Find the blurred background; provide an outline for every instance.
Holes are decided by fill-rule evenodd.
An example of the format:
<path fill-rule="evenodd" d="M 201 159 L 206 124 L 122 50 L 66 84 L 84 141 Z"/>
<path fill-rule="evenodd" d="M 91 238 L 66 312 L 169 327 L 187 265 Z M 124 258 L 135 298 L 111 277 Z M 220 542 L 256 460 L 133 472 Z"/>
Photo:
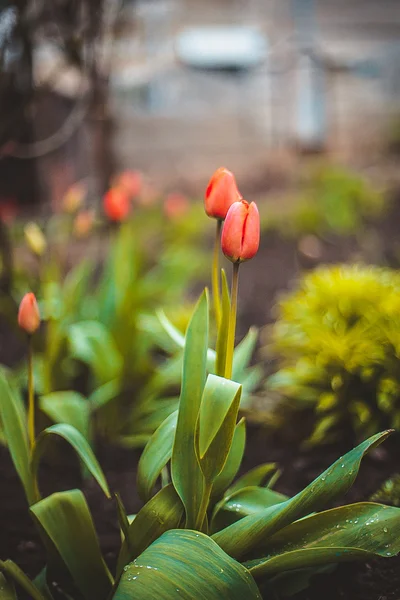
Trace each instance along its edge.
<path fill-rule="evenodd" d="M 0 0 L 0 199 L 26 205 L 58 201 L 73 182 L 86 177 L 95 191 L 103 194 L 115 169 L 134 168 L 145 172 L 159 188 L 179 188 L 189 194 L 202 194 L 210 174 L 222 163 L 234 171 L 244 191 L 259 194 L 288 183 L 306 154 L 319 153 L 356 169 L 379 171 L 376 177 L 396 177 L 393 157 L 400 145 L 400 6 L 396 0 L 209 0 Z"/>

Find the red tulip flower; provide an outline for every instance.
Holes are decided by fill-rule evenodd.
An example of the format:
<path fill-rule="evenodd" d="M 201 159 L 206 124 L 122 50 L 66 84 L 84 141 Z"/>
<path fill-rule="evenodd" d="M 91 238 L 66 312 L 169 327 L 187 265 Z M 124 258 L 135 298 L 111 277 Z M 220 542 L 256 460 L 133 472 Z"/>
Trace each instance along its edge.
<path fill-rule="evenodd" d="M 129 196 L 131 198 L 137 197 L 140 193 L 142 189 L 142 175 L 139 171 L 127 170 L 119 174 L 117 181 L 117 187 L 123 188 Z"/>
<path fill-rule="evenodd" d="M 28 293 L 24 295 L 19 307 L 18 318 L 18 323 L 20 328 L 30 335 L 32 335 L 39 328 L 40 324 L 40 315 L 38 306 L 35 295 L 32 293 Z"/>
<path fill-rule="evenodd" d="M 221 243 L 222 250 L 226 257 L 234 263 L 245 261 L 251 259 L 258 251 L 260 235 L 260 220 L 257 206 L 253 201 L 249 204 L 246 200 L 241 200 L 232 204 L 227 213 L 222 232 Z"/>
<path fill-rule="evenodd" d="M 128 195 L 124 189 L 120 188 L 112 188 L 104 195 L 103 202 L 104 211 L 109 220 L 116 222 L 124 221 L 128 216 L 130 209 L 130 200 Z"/>
<path fill-rule="evenodd" d="M 226 217 L 228 210 L 233 203 L 241 199 L 241 195 L 238 191 L 234 175 L 228 169 L 221 167 L 215 171 L 208 184 L 205 195 L 205 210 L 208 216 L 222 220 Z"/>

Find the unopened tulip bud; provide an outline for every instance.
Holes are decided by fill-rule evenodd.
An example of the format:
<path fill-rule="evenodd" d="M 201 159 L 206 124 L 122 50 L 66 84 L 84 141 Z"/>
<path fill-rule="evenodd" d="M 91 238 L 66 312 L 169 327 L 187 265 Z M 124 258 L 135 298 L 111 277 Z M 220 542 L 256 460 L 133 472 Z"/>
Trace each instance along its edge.
<path fill-rule="evenodd" d="M 126 170 L 121 173 L 117 178 L 116 187 L 122 187 L 129 196 L 131 198 L 135 198 L 140 194 L 142 187 L 142 174 L 138 171 L 130 170 Z"/>
<path fill-rule="evenodd" d="M 260 233 L 260 221 L 258 209 L 254 202 L 249 203 L 244 200 L 232 204 L 226 216 L 222 232 L 221 241 L 222 250 L 226 257 L 234 263 L 249 260 L 257 253 L 259 245 Z"/>
<path fill-rule="evenodd" d="M 225 218 L 230 207 L 233 203 L 241 199 L 241 195 L 238 191 L 234 175 L 228 169 L 221 167 L 215 171 L 208 184 L 205 195 L 205 210 L 208 216 L 222 220 Z"/>
<path fill-rule="evenodd" d="M 73 226 L 73 231 L 76 237 L 81 238 L 87 237 L 91 231 L 93 227 L 95 216 L 94 210 L 83 210 L 76 215 Z"/>
<path fill-rule="evenodd" d="M 173 192 L 168 194 L 165 200 L 164 205 L 164 211 L 167 217 L 172 220 L 179 219 L 183 217 L 187 213 L 189 209 L 189 202 L 186 196 L 178 192 Z"/>
<path fill-rule="evenodd" d="M 109 220 L 116 222 L 124 221 L 128 216 L 130 209 L 130 200 L 125 190 L 121 188 L 112 188 L 104 195 L 103 202 L 104 211 Z"/>
<path fill-rule="evenodd" d="M 47 242 L 45 237 L 42 231 L 36 223 L 31 222 L 26 225 L 24 229 L 24 233 L 27 244 L 32 252 L 38 256 L 42 256 L 46 250 L 47 246 Z"/>
<path fill-rule="evenodd" d="M 87 187 L 85 183 L 81 182 L 77 182 L 70 187 L 67 191 L 63 199 L 63 207 L 64 211 L 70 214 L 74 213 L 82 206 L 84 201 L 87 194 Z"/>
<path fill-rule="evenodd" d="M 32 293 L 28 293 L 24 295 L 19 307 L 18 318 L 18 323 L 19 327 L 27 333 L 31 335 L 36 332 L 40 325 L 40 317 L 39 308 L 36 299 L 35 295 Z"/>

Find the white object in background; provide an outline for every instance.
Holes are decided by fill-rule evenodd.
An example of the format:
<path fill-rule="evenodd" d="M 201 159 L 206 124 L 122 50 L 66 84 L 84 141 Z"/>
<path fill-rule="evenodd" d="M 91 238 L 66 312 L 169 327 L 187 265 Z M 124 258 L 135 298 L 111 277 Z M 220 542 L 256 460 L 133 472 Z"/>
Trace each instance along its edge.
<path fill-rule="evenodd" d="M 184 29 L 176 38 L 175 49 L 177 57 L 181 62 L 191 67 L 207 69 L 248 69 L 256 66 L 264 62 L 267 56 L 268 46 L 265 36 L 257 29 L 253 27 L 233 26 L 215 26 L 211 27 L 193 27 Z"/>
<path fill-rule="evenodd" d="M 296 117 L 295 132 L 296 140 L 300 148 L 306 150 L 316 150 L 323 149 L 326 141 L 326 132 L 327 128 L 326 115 L 326 101 L 325 74 L 322 67 L 317 64 L 313 58 L 308 55 L 301 55 L 298 60 L 296 108 Z"/>

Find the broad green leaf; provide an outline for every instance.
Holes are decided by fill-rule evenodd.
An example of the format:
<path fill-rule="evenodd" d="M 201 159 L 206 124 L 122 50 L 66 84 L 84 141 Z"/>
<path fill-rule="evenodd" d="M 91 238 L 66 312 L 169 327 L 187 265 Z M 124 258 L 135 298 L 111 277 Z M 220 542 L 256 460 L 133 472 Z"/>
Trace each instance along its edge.
<path fill-rule="evenodd" d="M 218 498 L 224 493 L 235 477 L 240 467 L 244 452 L 246 440 L 246 427 L 245 420 L 243 417 L 236 425 L 231 447 L 225 464 L 222 470 L 215 480 L 213 484 L 211 495 L 211 500 L 213 501 Z"/>
<path fill-rule="evenodd" d="M 185 507 L 187 528 L 194 527 L 201 503 L 203 491 L 203 476 L 199 467 L 195 446 L 195 434 L 196 424 L 206 377 L 206 362 L 208 339 L 208 303 L 206 291 L 204 291 L 198 302 L 188 327 L 186 335 L 180 400 L 177 425 L 172 455 L 171 466 L 172 481 Z"/>
<path fill-rule="evenodd" d="M 213 539 L 230 555 L 238 559 L 246 556 L 249 552 L 271 536 L 294 521 L 320 510 L 329 502 L 348 491 L 356 478 L 363 456 L 370 450 L 384 441 L 393 432 L 389 430 L 371 437 L 341 458 L 325 471 L 302 491 L 292 498 L 282 503 L 265 509 L 257 514 L 247 516 L 223 530 L 213 535 Z"/>
<path fill-rule="evenodd" d="M 100 409 L 116 398 L 120 392 L 121 386 L 120 379 L 114 379 L 102 385 L 94 390 L 90 395 L 87 400 L 91 409 L 91 410 L 95 410 Z"/>
<path fill-rule="evenodd" d="M 20 568 L 17 564 L 10 560 L 2 561 L 0 559 L 0 572 L 4 574 L 8 581 L 12 580 L 20 586 L 29 596 L 33 600 L 47 600 L 28 577 Z M 10 595 L 9 598 L 13 599 L 15 596 Z M 0 594 L 1 600 L 3 600 L 2 594 Z"/>
<path fill-rule="evenodd" d="M 125 567 L 123 575 L 112 600 L 153 600 L 157 598 L 169 599 L 182 598 L 189 600 L 200 598 L 210 600 L 261 600 L 261 595 L 252 577 L 244 567 L 226 554 L 206 535 L 190 530 L 173 530 L 165 533 L 150 546 L 133 562 Z"/>
<path fill-rule="evenodd" d="M 74 582 L 86 600 L 99 600 L 106 599 L 112 587 L 112 578 L 102 557 L 98 540 L 90 512 L 83 494 L 80 490 L 70 490 L 63 492 L 57 492 L 33 505 L 30 509 L 45 536 L 56 550 L 71 575 Z"/>
<path fill-rule="evenodd" d="M 30 455 L 27 432 L 27 424 L 25 412 L 16 393 L 8 384 L 5 374 L 0 369 L 0 419 L 2 423 L 4 435 L 13 463 L 24 488 L 27 499 L 30 504 L 34 502 L 36 498 L 34 486 L 34 481 L 30 469 Z"/>
<path fill-rule="evenodd" d="M 268 488 L 263 488 L 255 486 L 251 486 L 238 489 L 222 500 L 215 508 L 212 523 L 212 527 L 213 531 L 219 531 L 227 527 L 233 523 L 249 515 L 258 514 L 263 510 L 268 507 L 276 505 L 287 500 L 286 496 Z"/>
<path fill-rule="evenodd" d="M 62 438 L 70 444 L 76 452 L 90 473 L 92 474 L 107 497 L 111 497 L 107 482 L 103 472 L 88 442 L 77 429 L 67 424 L 56 424 L 44 430 L 37 439 L 32 458 L 32 463 L 31 468 L 34 481 L 37 481 L 38 466 L 43 455 L 48 445 L 53 439 Z"/>
<path fill-rule="evenodd" d="M 246 335 L 236 347 L 234 351 L 232 373 L 232 378 L 236 381 L 242 382 L 245 377 L 248 368 L 257 343 L 258 335 L 258 331 L 256 327 L 251 327 Z"/>
<path fill-rule="evenodd" d="M 209 375 L 204 388 L 197 424 L 198 432 L 198 445 L 200 466 L 207 482 L 212 483 L 221 471 L 227 459 L 231 446 L 240 402 L 241 386 L 235 382 L 215 375 Z"/>
<path fill-rule="evenodd" d="M 231 486 L 227 492 L 229 496 L 239 490 L 245 487 L 254 486 L 260 486 L 264 485 L 275 475 L 277 471 L 277 467 L 275 463 L 265 463 L 253 468 L 240 478 Z"/>
<path fill-rule="evenodd" d="M 230 298 L 227 280 L 225 271 L 221 268 L 221 281 L 222 289 L 221 300 L 222 298 L 221 307 L 221 318 L 218 331 L 216 346 L 216 356 L 215 371 L 216 375 L 223 376 L 225 372 L 226 355 L 228 330 L 229 326 L 230 306 Z"/>
<path fill-rule="evenodd" d="M 126 538 L 128 534 L 129 526 L 129 520 L 127 515 L 126 510 L 119 494 L 120 493 L 116 493 L 115 496 L 117 508 L 117 512 L 118 520 L 122 534 Z"/>
<path fill-rule="evenodd" d="M 288 526 L 270 538 L 262 549 L 268 556 L 245 563 L 255 576 L 272 576 L 284 571 L 357 559 L 366 560 L 374 555 L 389 557 L 400 553 L 400 508 L 391 507 L 372 503 L 358 503 L 329 510 L 300 520 Z"/>
<path fill-rule="evenodd" d="M 185 349 L 185 337 L 171 322 L 166 316 L 162 310 L 157 311 L 157 316 L 161 324 L 172 340 L 174 341 L 178 348 Z M 215 364 L 216 356 L 216 352 L 208 347 L 207 352 L 207 361 L 211 364 Z"/>
<path fill-rule="evenodd" d="M 12 580 L 7 580 L 5 576 L 0 572 L 0 596 L 1 600 L 17 600 L 17 598 L 13 582 Z"/>
<path fill-rule="evenodd" d="M 128 562 L 134 559 L 146 549 L 149 545 L 166 531 L 179 527 L 184 514 L 184 508 L 181 501 L 172 484 L 169 484 L 152 497 L 136 516 L 130 525 L 119 554 L 117 568 L 117 577 L 121 574 L 124 567 Z"/>
<path fill-rule="evenodd" d="M 59 391 L 44 395 L 40 398 L 39 403 L 40 409 L 52 420 L 57 423 L 65 423 L 74 427 L 88 440 L 89 436 L 90 407 L 86 398 L 77 392 L 71 391 Z"/>
<path fill-rule="evenodd" d="M 155 484 L 160 475 L 163 468 L 171 458 L 177 421 L 177 410 L 168 417 L 163 422 L 154 433 L 147 444 L 139 460 L 137 478 L 137 486 L 138 492 L 142 500 L 146 503 L 150 496 Z"/>
<path fill-rule="evenodd" d="M 68 336 L 71 354 L 72 357 L 85 363 L 91 368 L 99 384 L 103 384 L 118 377 L 121 373 L 122 367 L 122 358 L 116 347 L 113 337 L 106 327 L 101 322 L 95 321 L 83 321 L 70 326 L 68 332 Z"/>

